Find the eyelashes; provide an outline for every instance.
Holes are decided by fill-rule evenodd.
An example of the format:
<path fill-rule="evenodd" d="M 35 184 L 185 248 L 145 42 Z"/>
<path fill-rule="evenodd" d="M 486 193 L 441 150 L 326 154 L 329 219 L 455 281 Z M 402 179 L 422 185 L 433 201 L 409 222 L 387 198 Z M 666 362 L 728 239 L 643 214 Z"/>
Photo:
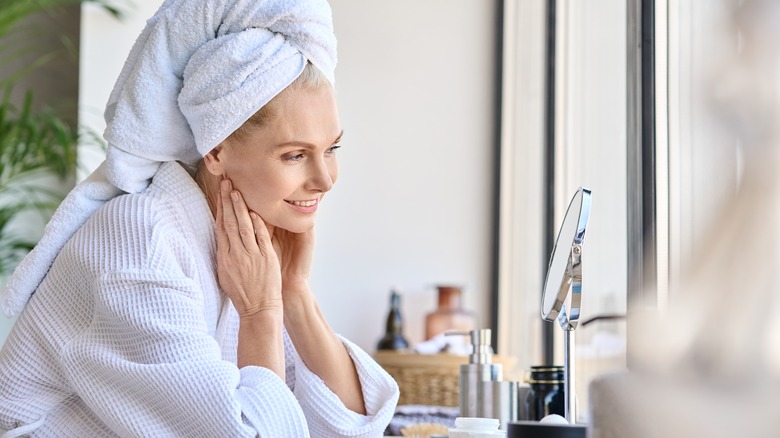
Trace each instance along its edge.
<path fill-rule="evenodd" d="M 294 162 L 298 162 L 304 159 L 307 154 L 299 152 L 293 152 L 295 153 L 286 154 L 281 157 L 285 161 Z M 341 148 L 341 145 L 333 145 L 324 152 L 328 155 L 334 155 L 337 149 Z"/>
<path fill-rule="evenodd" d="M 297 154 L 292 154 L 283 156 L 283 159 L 286 161 L 296 162 L 300 161 L 304 158 L 304 154 L 300 153 L 295 153 Z"/>

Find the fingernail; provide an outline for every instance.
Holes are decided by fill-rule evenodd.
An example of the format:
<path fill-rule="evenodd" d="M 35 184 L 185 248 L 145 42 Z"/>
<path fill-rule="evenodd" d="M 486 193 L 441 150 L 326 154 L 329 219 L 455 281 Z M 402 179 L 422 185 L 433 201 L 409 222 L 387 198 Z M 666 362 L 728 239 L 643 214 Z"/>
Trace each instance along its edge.
<path fill-rule="evenodd" d="M 231 196 L 232 200 L 237 202 L 239 200 L 239 196 L 238 192 L 234 191 L 232 193 L 231 191 Z"/>
<path fill-rule="evenodd" d="M 253 220 L 257 219 L 257 214 L 254 212 L 250 212 L 250 216 Z"/>
<path fill-rule="evenodd" d="M 222 181 L 221 182 L 221 188 L 223 192 L 227 193 L 227 192 L 229 189 L 230 185 L 228 180 L 224 180 Z"/>

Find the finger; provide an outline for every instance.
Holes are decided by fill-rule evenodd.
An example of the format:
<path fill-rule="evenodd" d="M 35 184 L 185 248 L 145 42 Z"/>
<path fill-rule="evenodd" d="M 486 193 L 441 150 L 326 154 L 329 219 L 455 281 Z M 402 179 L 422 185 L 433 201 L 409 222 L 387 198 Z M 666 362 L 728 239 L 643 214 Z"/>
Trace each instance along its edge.
<path fill-rule="evenodd" d="M 228 238 L 229 247 L 235 247 L 244 246 L 238 234 L 238 224 L 231 197 L 232 187 L 231 181 L 226 179 L 221 182 L 220 191 L 220 195 L 222 207 L 223 228 Z"/>
<path fill-rule="evenodd" d="M 254 212 L 250 212 L 250 216 L 255 233 L 255 239 L 258 246 L 263 254 L 267 254 L 268 249 L 272 247 L 270 246 L 271 240 L 267 227 L 263 219 L 259 215 Z"/>
<path fill-rule="evenodd" d="M 255 248 L 256 246 L 255 229 L 249 215 L 248 209 L 239 191 L 233 190 L 230 194 L 238 226 L 238 233 L 241 239 L 243 245 L 246 249 Z"/>
<path fill-rule="evenodd" d="M 217 249 L 227 249 L 229 244 L 228 237 L 226 232 L 224 228 L 223 209 L 221 199 L 216 203 L 216 221 L 217 243 Z"/>

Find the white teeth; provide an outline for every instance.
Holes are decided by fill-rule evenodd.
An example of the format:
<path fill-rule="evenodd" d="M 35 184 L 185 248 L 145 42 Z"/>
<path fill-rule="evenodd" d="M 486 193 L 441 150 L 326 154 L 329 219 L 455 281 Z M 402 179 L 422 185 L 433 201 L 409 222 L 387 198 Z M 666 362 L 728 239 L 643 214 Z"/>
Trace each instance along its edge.
<path fill-rule="evenodd" d="M 317 200 L 311 200 L 307 201 L 287 201 L 294 205 L 304 207 L 309 207 L 315 205 L 317 202 Z"/>

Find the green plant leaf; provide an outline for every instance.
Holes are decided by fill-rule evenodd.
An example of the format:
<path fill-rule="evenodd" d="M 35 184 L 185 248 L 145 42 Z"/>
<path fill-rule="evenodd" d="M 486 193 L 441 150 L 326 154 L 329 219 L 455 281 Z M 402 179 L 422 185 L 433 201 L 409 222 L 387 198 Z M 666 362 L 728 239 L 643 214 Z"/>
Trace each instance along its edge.
<path fill-rule="evenodd" d="M 17 107 L 11 97 L 19 80 L 58 56 L 69 53 L 75 62 L 76 44 L 54 26 L 49 27 L 24 20 L 35 14 L 46 13 L 53 18 L 63 7 L 88 2 L 96 4 L 114 17 L 121 18 L 123 13 L 119 3 L 126 0 L 0 0 L 0 66 L 4 75 L 0 79 L 2 95 L 0 102 L 0 276 L 7 275 L 35 244 L 31 237 L 18 235 L 13 223 L 29 218 L 26 214 L 35 214 L 45 222 L 64 197 L 63 183 L 57 182 L 73 179 L 77 164 L 77 147 L 80 134 L 85 140 L 104 148 L 105 144 L 97 134 L 87 129 L 80 130 L 50 107 L 37 108 L 33 104 L 33 92 L 28 90 Z M 22 67 L 9 68 L 11 62 Z M 52 41 L 60 43 L 55 47 L 50 46 Z"/>

